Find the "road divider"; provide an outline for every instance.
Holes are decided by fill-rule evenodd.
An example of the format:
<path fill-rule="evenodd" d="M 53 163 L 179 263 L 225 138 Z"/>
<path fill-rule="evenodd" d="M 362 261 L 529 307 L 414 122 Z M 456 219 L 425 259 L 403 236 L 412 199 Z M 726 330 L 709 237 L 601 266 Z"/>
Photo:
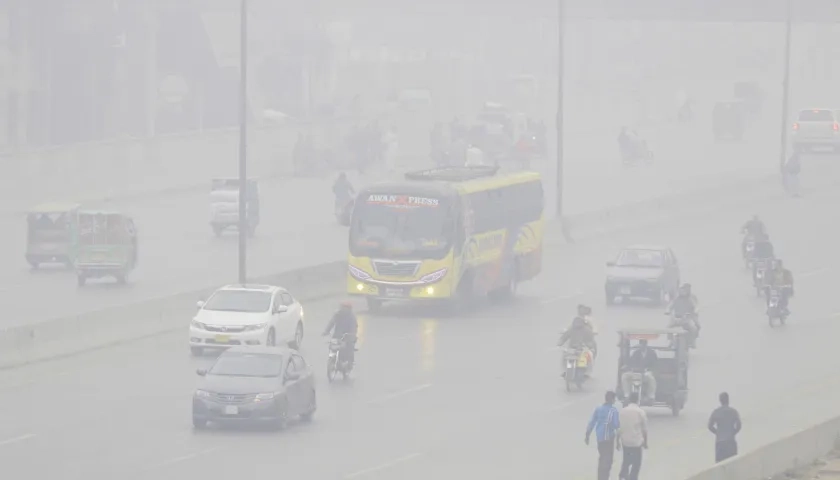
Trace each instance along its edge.
<path fill-rule="evenodd" d="M 784 476 L 786 472 L 798 470 L 812 465 L 815 460 L 832 451 L 840 448 L 840 417 L 836 417 L 824 422 L 810 427 L 749 452 L 729 459 L 694 475 L 686 480 L 763 480 L 774 478 L 797 478 Z"/>
<path fill-rule="evenodd" d="M 0 369 L 64 356 L 183 329 L 186 352 L 188 325 L 196 310 L 196 301 L 209 295 L 216 287 L 206 288 L 151 300 L 23 326 L 10 328 L 0 331 Z M 571 234 L 572 240 L 591 238 L 635 228 L 643 228 L 718 211 L 735 206 L 786 195 L 782 190 L 778 176 L 774 175 L 745 183 L 737 182 L 675 196 L 613 208 L 604 211 L 568 217 L 565 229 L 560 222 L 549 222 L 545 243 L 547 248 L 559 248 L 563 243 L 563 234 Z M 346 261 L 334 261 L 314 266 L 280 273 L 250 280 L 251 283 L 281 285 L 288 289 L 300 300 L 307 301 L 342 295 L 345 291 Z M 822 188 L 837 184 L 837 177 L 832 173 L 837 167 L 832 163 L 824 163 L 812 169 L 808 180 L 810 188 Z"/>

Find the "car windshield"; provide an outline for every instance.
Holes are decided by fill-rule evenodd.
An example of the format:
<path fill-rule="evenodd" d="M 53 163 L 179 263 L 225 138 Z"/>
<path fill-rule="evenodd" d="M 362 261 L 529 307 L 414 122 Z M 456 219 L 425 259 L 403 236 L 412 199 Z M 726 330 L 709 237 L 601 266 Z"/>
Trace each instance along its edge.
<path fill-rule="evenodd" d="M 829 122 L 834 121 L 834 118 L 832 112 L 828 110 L 806 110 L 799 113 L 799 121 L 825 122 Z"/>
<path fill-rule="evenodd" d="M 351 247 L 358 250 L 363 250 L 368 254 L 386 254 L 394 256 L 429 253 L 447 248 L 451 237 L 454 225 L 448 214 L 447 203 L 439 199 L 405 195 L 392 195 L 370 194 L 367 199 L 356 207 L 353 218 L 353 226 L 351 230 Z"/>
<path fill-rule="evenodd" d="M 255 313 L 265 312 L 269 310 L 271 299 L 271 293 L 263 291 L 239 290 L 219 290 L 208 299 L 203 308 L 204 310 Z"/>
<path fill-rule="evenodd" d="M 210 369 L 208 373 L 212 375 L 223 376 L 254 377 L 260 377 L 267 378 L 280 376 L 283 364 L 283 356 L 275 354 L 264 354 L 233 352 L 226 352 L 221 355 Z"/>
<path fill-rule="evenodd" d="M 616 266 L 627 267 L 655 267 L 660 268 L 664 266 L 664 257 L 663 252 L 654 250 L 625 250 L 620 254 L 618 259 L 616 262 Z"/>

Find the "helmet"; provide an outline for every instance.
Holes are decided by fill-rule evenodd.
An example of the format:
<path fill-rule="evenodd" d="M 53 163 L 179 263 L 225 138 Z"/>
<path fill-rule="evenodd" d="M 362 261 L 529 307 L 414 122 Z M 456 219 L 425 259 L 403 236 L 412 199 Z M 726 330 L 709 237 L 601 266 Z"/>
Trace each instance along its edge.
<path fill-rule="evenodd" d="M 352 302 L 348 301 L 350 300 L 345 300 L 340 303 L 340 307 L 343 309 L 352 309 Z"/>
<path fill-rule="evenodd" d="M 581 304 L 577 306 L 577 310 L 580 315 L 586 315 L 590 313 L 591 313 L 591 308 L 585 305 Z"/>
<path fill-rule="evenodd" d="M 680 292 L 687 295 L 691 294 L 691 285 L 688 283 L 684 283 L 680 288 Z"/>
<path fill-rule="evenodd" d="M 338 176 L 339 179 L 346 179 L 347 177 L 345 172 L 340 172 Z"/>
<path fill-rule="evenodd" d="M 758 214 L 754 214 L 752 219 L 754 220 L 752 221 L 760 222 L 760 218 Z"/>

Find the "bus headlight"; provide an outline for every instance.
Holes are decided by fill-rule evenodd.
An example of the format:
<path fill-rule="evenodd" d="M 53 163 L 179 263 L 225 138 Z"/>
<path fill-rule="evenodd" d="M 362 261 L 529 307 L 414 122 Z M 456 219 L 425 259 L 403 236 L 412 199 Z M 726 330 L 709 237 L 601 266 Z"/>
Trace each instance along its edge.
<path fill-rule="evenodd" d="M 439 270 L 426 275 L 421 277 L 420 282 L 425 283 L 433 283 L 438 281 L 445 276 L 448 271 L 447 267 Z"/>
<path fill-rule="evenodd" d="M 434 295 L 435 290 L 434 287 L 430 286 L 428 287 L 427 287 L 425 291 L 427 295 Z"/>
<path fill-rule="evenodd" d="M 370 279 L 371 275 L 364 271 L 358 268 L 348 264 L 348 270 L 351 276 L 356 279 L 364 281 Z"/>

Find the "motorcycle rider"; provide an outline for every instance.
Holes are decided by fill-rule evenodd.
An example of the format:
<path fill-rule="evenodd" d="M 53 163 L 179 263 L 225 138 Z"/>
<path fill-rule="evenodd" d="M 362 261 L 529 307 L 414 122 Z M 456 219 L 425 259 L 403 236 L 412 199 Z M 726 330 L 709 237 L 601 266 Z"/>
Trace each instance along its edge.
<path fill-rule="evenodd" d="M 742 241 L 742 253 L 746 258 L 746 246 L 749 241 L 760 235 L 767 235 L 766 226 L 756 213 L 752 218 L 745 223 L 741 228 L 741 233 L 745 234 L 745 235 Z"/>
<path fill-rule="evenodd" d="M 788 299 L 794 295 L 794 280 L 791 271 L 785 268 L 781 259 L 776 259 L 773 263 L 773 269 L 768 274 L 768 280 L 767 282 L 768 288 L 776 288 L 779 292 L 779 306 L 785 315 L 789 315 L 788 304 Z"/>
<path fill-rule="evenodd" d="M 573 351 L 580 351 L 584 352 L 588 350 L 594 353 L 597 351 L 597 346 L 594 338 L 594 334 L 591 328 L 587 323 L 583 316 L 578 315 L 573 320 L 571 327 L 564 331 L 557 344 L 558 347 L 561 347 L 568 342 L 568 350 Z M 591 368 L 591 364 L 587 367 Z"/>
<path fill-rule="evenodd" d="M 354 365 L 355 350 L 358 328 L 358 322 L 357 318 L 353 312 L 351 302 L 347 301 L 343 301 L 340 305 L 339 309 L 333 316 L 327 325 L 322 336 L 328 336 L 332 331 L 332 338 L 340 340 L 345 335 L 341 356 L 347 360 L 350 367 Z"/>
<path fill-rule="evenodd" d="M 356 193 L 345 172 L 340 172 L 332 188 L 335 198 L 336 212 L 343 210 L 348 203 L 352 200 Z"/>
<path fill-rule="evenodd" d="M 769 236 L 765 233 L 760 233 L 755 237 L 754 248 L 752 253 L 753 267 L 753 278 L 756 283 L 758 281 L 757 272 L 758 268 L 763 266 L 766 274 L 771 268 L 770 262 L 775 258 L 773 245 L 770 241 Z"/>
<path fill-rule="evenodd" d="M 690 284 L 686 283 L 680 287 L 678 296 L 673 299 L 665 314 L 673 314 L 670 327 L 681 327 L 686 329 L 690 334 L 693 340 L 697 338 L 700 329 L 699 320 L 697 313 L 697 298 L 692 293 Z M 681 323 L 676 323 L 679 318 L 683 318 Z"/>
<path fill-rule="evenodd" d="M 617 138 L 619 148 L 623 162 L 630 162 L 636 159 L 638 155 L 638 150 L 641 142 L 637 133 L 628 127 L 623 125 L 622 128 Z"/>
<path fill-rule="evenodd" d="M 621 378 L 621 383 L 623 398 L 627 399 L 632 389 L 632 381 L 634 374 L 639 373 L 643 374 L 643 393 L 645 396 L 640 400 L 646 400 L 651 403 L 655 400 L 656 388 L 656 380 L 653 372 L 656 368 L 658 357 L 655 351 L 648 346 L 647 340 L 641 339 L 636 350 L 632 353 L 627 361 L 626 366 L 627 371 L 623 372 Z"/>

